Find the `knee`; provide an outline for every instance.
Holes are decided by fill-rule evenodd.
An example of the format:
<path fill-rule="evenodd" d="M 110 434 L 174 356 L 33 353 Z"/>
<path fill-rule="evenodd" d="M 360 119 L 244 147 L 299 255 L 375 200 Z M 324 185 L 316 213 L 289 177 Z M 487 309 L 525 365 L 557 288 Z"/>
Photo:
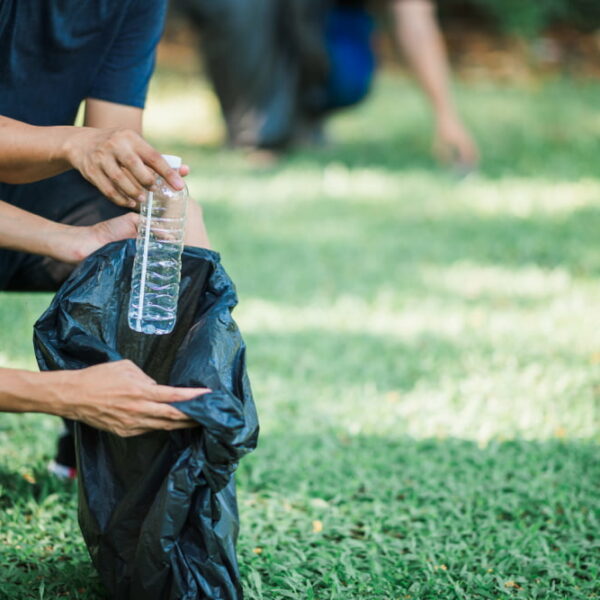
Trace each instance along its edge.
<path fill-rule="evenodd" d="M 204 221 L 204 214 L 201 206 L 193 200 L 190 199 L 188 207 L 188 213 L 186 223 L 185 242 L 187 245 L 210 248 L 210 245 Z"/>

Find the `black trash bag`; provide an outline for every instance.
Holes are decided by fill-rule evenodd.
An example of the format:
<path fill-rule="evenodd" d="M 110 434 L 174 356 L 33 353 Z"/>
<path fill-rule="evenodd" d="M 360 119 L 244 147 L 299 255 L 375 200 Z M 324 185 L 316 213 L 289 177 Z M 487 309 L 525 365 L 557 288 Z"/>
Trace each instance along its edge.
<path fill-rule="evenodd" d="M 93 562 L 112 598 L 153 600 L 242 599 L 242 593 L 235 549 L 238 526 L 234 473 L 239 459 L 256 447 L 258 423 L 245 366 L 245 345 L 230 312 L 237 302 L 234 287 L 214 252 L 193 247 L 184 249 L 178 316 L 175 330 L 169 335 L 151 336 L 133 332 L 127 324 L 130 283 L 135 247 L 134 240 L 106 245 L 80 265 L 66 281 L 34 328 L 34 346 L 41 370 L 76 369 L 128 357 L 159 383 L 190 387 L 209 387 L 214 391 L 176 406 L 201 425 L 197 428 L 147 433 L 133 438 L 122 438 L 77 422 L 75 426 L 79 483 L 79 522 Z"/>

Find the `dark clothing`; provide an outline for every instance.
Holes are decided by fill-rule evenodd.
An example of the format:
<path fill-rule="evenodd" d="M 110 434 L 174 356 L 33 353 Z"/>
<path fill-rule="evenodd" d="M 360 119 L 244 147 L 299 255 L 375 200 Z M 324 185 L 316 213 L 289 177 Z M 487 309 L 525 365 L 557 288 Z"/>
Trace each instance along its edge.
<path fill-rule="evenodd" d="M 38 126 L 73 125 L 80 104 L 86 97 L 142 108 L 155 61 L 155 51 L 163 29 L 167 0 L 0 0 L 0 115 Z M 58 176 L 27 185 L 0 184 L 0 199 L 51 220 L 73 225 L 89 225 L 123 214 L 124 210 L 111 203 L 77 172 L 71 171 Z M 0 248 L 0 289 L 27 291 L 56 291 L 75 267 L 44 257 Z M 56 461 L 68 467 L 73 467 L 73 437 L 66 434 L 59 442 Z"/>
<path fill-rule="evenodd" d="M 154 68 L 155 49 L 162 32 L 167 0 L 40 0 L 36 1 L 0 0 L 0 114 L 34 125 L 69 125 L 73 123 L 81 101 L 88 97 L 143 108 L 150 77 Z"/>
<path fill-rule="evenodd" d="M 12 204 L 51 220 L 71 225 L 92 225 L 101 221 L 124 214 L 126 211 L 110 202 L 93 186 L 89 183 L 76 171 L 69 171 L 64 174 L 34 183 L 16 186 L 11 186 L 10 200 Z M 56 291 L 75 267 L 47 257 L 4 249 L 0 249 L 0 289 L 14 291 Z"/>
<path fill-rule="evenodd" d="M 284 145 L 292 135 L 303 102 L 326 77 L 327 61 L 321 30 L 329 1 L 317 0 L 196 0 L 179 0 L 176 4 L 200 30 L 203 55 L 207 70 L 216 91 L 226 123 L 229 140 L 232 145 L 247 146 L 278 147 Z"/>
<path fill-rule="evenodd" d="M 232 145 L 271 148 L 281 148 L 300 140 L 309 140 L 318 130 L 323 118 L 329 111 L 361 101 L 368 92 L 375 66 L 371 44 L 372 21 L 364 7 L 354 2 L 327 0 L 222 0 L 216 4 L 213 0 L 177 0 L 176 4 L 201 30 L 202 53 L 226 122 L 229 140 Z"/>
<path fill-rule="evenodd" d="M 93 98 L 143 108 L 150 78 L 154 67 L 156 46 L 162 33 L 167 0 L 40 0 L 36 2 L 17 0 L 0 0 L 0 115 L 35 125 L 45 126 L 73 124 L 80 103 L 87 98 Z M 0 199 L 51 220 L 73 225 L 90 225 L 125 212 L 112 204 L 78 174 L 73 171 L 56 177 L 26 185 L 12 185 L 0 183 Z M 48 258 L 0 249 L 0 289 L 56 291 L 73 268 Z"/>
<path fill-rule="evenodd" d="M 372 46 L 372 37 L 374 26 L 373 19 L 362 6 L 339 6 L 331 10 L 327 18 L 325 29 L 325 37 L 330 66 L 322 107 L 323 110 L 332 110 L 360 102 L 367 94 L 371 85 L 376 66 L 375 57 Z"/>

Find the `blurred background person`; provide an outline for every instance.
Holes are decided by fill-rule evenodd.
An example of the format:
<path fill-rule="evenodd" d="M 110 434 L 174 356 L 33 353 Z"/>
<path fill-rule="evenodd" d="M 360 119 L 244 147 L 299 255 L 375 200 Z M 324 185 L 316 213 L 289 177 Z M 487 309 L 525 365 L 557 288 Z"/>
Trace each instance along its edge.
<path fill-rule="evenodd" d="M 324 142 L 323 125 L 326 118 L 334 111 L 357 104 L 368 95 L 376 68 L 375 50 L 373 45 L 374 15 L 387 10 L 391 16 L 391 28 L 396 41 L 431 104 L 435 121 L 433 151 L 440 160 L 468 170 L 476 166 L 479 156 L 477 147 L 455 108 L 450 89 L 448 60 L 444 43 L 436 17 L 434 4 L 429 0 L 393 0 L 370 3 L 365 0 L 226 0 L 216 3 L 205 0 L 176 0 L 175 6 L 188 16 L 201 33 L 201 47 L 208 73 L 217 94 L 227 127 L 228 142 L 233 146 L 254 149 L 284 150 L 299 145 L 317 145 Z"/>

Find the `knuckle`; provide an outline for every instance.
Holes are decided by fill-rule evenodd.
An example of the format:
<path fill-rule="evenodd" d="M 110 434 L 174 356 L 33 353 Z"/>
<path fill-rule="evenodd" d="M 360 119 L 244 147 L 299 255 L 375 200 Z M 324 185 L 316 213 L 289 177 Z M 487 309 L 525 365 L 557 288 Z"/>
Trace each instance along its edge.
<path fill-rule="evenodd" d="M 117 199 L 119 196 L 116 190 L 113 186 L 109 184 L 105 184 L 101 189 L 102 193 L 106 196 L 110 198 Z"/>
<path fill-rule="evenodd" d="M 102 148 L 102 146 L 96 148 L 91 152 L 90 157 L 91 160 L 93 164 L 96 164 L 100 162 L 104 156 L 104 152 Z"/>
<path fill-rule="evenodd" d="M 105 168 L 105 171 L 112 183 L 116 183 L 120 185 L 122 182 L 124 176 L 121 170 L 118 166 L 113 163 Z"/>
<path fill-rule="evenodd" d="M 139 134 L 135 131 L 133 129 L 127 128 L 126 129 L 122 129 L 121 132 L 123 136 L 124 137 L 130 140 L 136 140 L 139 138 Z"/>
<path fill-rule="evenodd" d="M 99 170 L 96 165 L 93 161 L 90 161 L 87 165 L 86 163 L 85 172 L 88 177 L 94 178 L 98 176 L 99 172 Z"/>
<path fill-rule="evenodd" d="M 138 401 L 146 399 L 151 396 L 146 390 L 138 385 L 132 385 L 130 391 L 130 395 L 134 400 Z"/>
<path fill-rule="evenodd" d="M 143 175 L 142 173 L 140 180 L 142 184 L 146 187 L 150 187 L 154 184 L 155 178 L 151 173 L 150 171 L 146 171 Z"/>
<path fill-rule="evenodd" d="M 136 421 L 133 415 L 128 414 L 122 418 L 122 422 L 121 426 L 124 431 L 129 432 L 135 429 L 136 423 Z"/>
<path fill-rule="evenodd" d="M 183 413 L 172 407 L 168 406 L 166 407 L 170 409 L 167 411 L 165 411 L 165 417 L 173 421 L 179 421 L 187 418 Z"/>
<path fill-rule="evenodd" d="M 110 154 L 114 153 L 115 149 L 118 147 L 119 143 L 119 139 L 117 135 L 113 133 L 110 136 L 106 141 L 104 145 L 104 149 L 109 151 Z M 104 155 L 104 152 L 101 152 L 101 155 Z"/>
<path fill-rule="evenodd" d="M 135 168 L 138 164 L 138 159 L 136 155 L 134 154 L 127 154 L 122 160 L 122 164 L 129 169 L 131 169 Z"/>
<path fill-rule="evenodd" d="M 161 155 L 159 152 L 152 148 L 150 148 L 147 155 L 150 162 L 153 163 L 159 163 L 163 160 Z"/>
<path fill-rule="evenodd" d="M 111 131 L 106 141 L 106 147 L 112 150 L 114 150 L 119 147 L 120 147 L 124 140 L 129 139 L 127 134 L 128 130 L 123 128 L 116 128 Z"/>

